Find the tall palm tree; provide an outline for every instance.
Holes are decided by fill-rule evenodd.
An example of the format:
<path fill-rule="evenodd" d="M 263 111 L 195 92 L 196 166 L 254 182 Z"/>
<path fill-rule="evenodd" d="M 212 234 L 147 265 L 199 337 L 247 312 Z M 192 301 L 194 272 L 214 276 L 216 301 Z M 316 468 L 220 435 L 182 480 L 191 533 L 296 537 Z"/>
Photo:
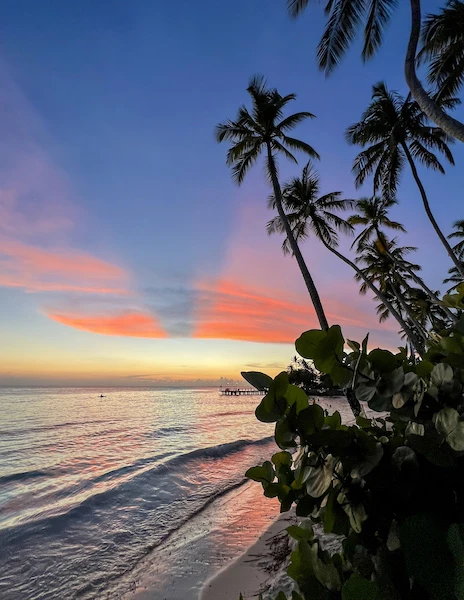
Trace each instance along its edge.
<path fill-rule="evenodd" d="M 282 200 L 286 216 L 296 240 L 305 239 L 312 233 L 321 241 L 328 250 L 353 269 L 371 291 L 384 303 L 403 329 L 408 334 L 416 347 L 420 349 L 420 344 L 413 332 L 398 312 L 378 287 L 345 255 L 336 250 L 339 242 L 338 232 L 352 233 L 353 227 L 347 222 L 334 212 L 345 211 L 351 208 L 356 201 L 341 199 L 341 192 L 334 192 L 319 196 L 320 182 L 317 172 L 308 163 L 303 170 L 301 178 L 295 177 L 285 184 L 282 191 Z M 285 225 L 278 215 L 268 223 L 267 229 L 269 234 L 277 233 L 286 233 Z M 284 241 L 282 246 L 284 253 L 291 252 L 288 236 Z M 270 207 L 274 208 L 275 198 L 271 196 L 269 202 Z"/>
<path fill-rule="evenodd" d="M 452 267 L 454 268 L 449 269 L 448 273 L 450 277 L 443 279 L 443 283 L 447 284 L 450 283 L 454 284 L 447 290 L 447 294 L 453 291 L 456 287 L 462 283 L 463 283 L 463 278 L 461 274 L 456 268 L 457 267 Z"/>
<path fill-rule="evenodd" d="M 358 242 L 358 250 L 367 244 L 376 235 L 377 241 L 378 249 L 386 253 L 390 260 L 395 263 L 397 268 L 407 272 L 409 276 L 417 285 L 419 285 L 435 304 L 440 306 L 443 304 L 435 292 L 433 292 L 417 274 L 414 270 L 410 268 L 408 262 L 397 262 L 398 258 L 389 252 L 389 241 L 381 228 L 383 227 L 397 231 L 406 232 L 403 226 L 399 223 L 390 219 L 388 215 L 388 210 L 397 204 L 397 201 L 389 197 L 382 199 L 375 196 L 371 198 L 363 198 L 357 201 L 356 206 L 358 213 L 349 217 L 348 222 L 352 225 L 363 225 L 365 227 L 357 237 L 354 243 Z M 452 321 L 457 321 L 456 316 L 444 306 L 445 312 Z"/>
<path fill-rule="evenodd" d="M 380 231 L 382 227 L 406 233 L 406 231 L 401 223 L 391 220 L 388 215 L 388 210 L 398 203 L 395 199 L 387 197 L 383 199 L 377 196 L 369 198 L 361 198 L 356 203 L 356 209 L 358 213 L 350 216 L 348 222 L 352 225 L 364 225 L 365 227 L 355 239 L 353 245 L 357 243 L 359 248 L 363 246 L 375 236 L 380 239 L 382 236 Z"/>
<path fill-rule="evenodd" d="M 458 258 L 463 261 L 464 257 L 464 219 L 458 220 L 454 222 L 453 226 L 456 230 L 449 235 L 448 238 L 451 239 L 455 238 L 460 240 L 454 247 L 453 245 L 453 250 Z"/>
<path fill-rule="evenodd" d="M 422 32 L 422 48 L 419 54 L 420 62 L 426 61 L 429 63 L 428 80 L 438 91 L 437 99 L 454 96 L 464 84 L 464 2 L 460 0 L 448 0 L 445 7 L 437 14 L 429 14 L 424 21 Z"/>
<path fill-rule="evenodd" d="M 398 304 L 407 316 L 412 325 L 419 333 L 422 340 L 422 347 L 428 336 L 426 330 L 422 327 L 405 299 L 405 293 L 410 292 L 411 288 L 409 282 L 410 276 L 406 270 L 402 271 L 398 269 L 398 264 L 407 264 L 409 271 L 419 271 L 421 266 L 408 262 L 404 255 L 416 250 L 412 247 L 398 247 L 395 240 L 390 240 L 388 255 L 375 243 L 368 243 L 360 248 L 360 254 L 355 260 L 361 267 L 362 278 L 358 273 L 354 278 L 361 283 L 360 293 L 364 295 L 367 291 L 366 279 L 374 283 L 382 292 L 395 298 Z M 390 307 L 386 308 L 391 312 Z"/>
<path fill-rule="evenodd" d="M 326 74 L 330 74 L 337 65 L 356 37 L 359 30 L 363 27 L 364 41 L 362 52 L 363 61 L 370 59 L 377 51 L 383 42 L 383 33 L 391 18 L 394 9 L 400 3 L 396 0 L 327 0 L 325 8 L 327 19 L 326 27 L 318 47 L 317 54 L 319 66 Z M 420 40 L 422 19 L 420 0 L 410 0 L 411 16 L 411 27 L 404 65 L 405 78 L 413 97 L 427 116 L 432 121 L 450 136 L 464 142 L 464 124 L 447 114 L 439 100 L 425 90 L 417 76 L 416 69 L 417 48 Z M 287 0 L 288 10 L 293 17 L 299 16 L 309 4 L 311 0 Z"/>
<path fill-rule="evenodd" d="M 381 190 L 385 196 L 394 198 L 402 171 L 407 161 L 420 193 L 427 216 L 456 267 L 460 269 L 460 263 L 433 216 L 425 189 L 419 177 L 415 160 L 444 174 L 444 168 L 432 150 L 436 150 L 442 153 L 450 163 L 454 164 L 453 156 L 448 146 L 449 138 L 441 129 L 427 125 L 425 116 L 416 103 L 408 99 L 404 100 L 398 93 L 389 91 L 383 82 L 373 86 L 372 102 L 364 112 L 360 121 L 347 129 L 346 136 L 348 143 L 368 147 L 357 155 L 352 169 L 356 175 L 355 185 L 360 186 L 370 174 L 374 175 L 374 192 Z"/>
<path fill-rule="evenodd" d="M 233 178 L 239 185 L 243 182 L 245 175 L 263 152 L 266 158 L 266 172 L 273 189 L 277 211 L 284 225 L 291 249 L 297 261 L 316 312 L 322 330 L 328 330 L 328 322 L 316 287 L 295 239 L 282 205 L 282 194 L 278 176 L 277 154 L 281 154 L 293 162 L 298 163 L 291 151 L 300 151 L 314 158 L 319 158 L 317 152 L 307 143 L 289 136 L 288 132 L 300 123 L 309 118 L 315 118 L 310 112 L 300 112 L 284 117 L 284 110 L 288 103 L 295 99 L 295 93 L 283 96 L 275 89 L 268 88 L 263 76 L 253 76 L 247 89 L 252 101 L 252 109 L 250 113 L 245 106 L 240 107 L 236 120 L 229 120 L 216 126 L 216 137 L 218 142 L 228 141 L 232 143 L 227 155 L 227 164 L 232 167 Z"/>

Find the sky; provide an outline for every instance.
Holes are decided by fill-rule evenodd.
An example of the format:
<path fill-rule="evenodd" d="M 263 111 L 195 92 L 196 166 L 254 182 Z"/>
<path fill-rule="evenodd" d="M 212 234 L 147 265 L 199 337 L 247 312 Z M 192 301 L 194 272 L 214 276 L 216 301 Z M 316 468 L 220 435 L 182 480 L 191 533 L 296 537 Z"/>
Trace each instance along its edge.
<path fill-rule="evenodd" d="M 0 385 L 159 385 L 214 384 L 221 378 L 238 379 L 241 370 L 262 370 L 274 375 L 287 366 L 294 352 L 294 341 L 302 331 L 319 326 L 294 259 L 282 256 L 279 237 L 266 235 L 265 224 L 273 215 L 267 208 L 267 186 L 262 165 L 256 166 L 239 189 L 232 181 L 224 160 L 227 148 L 214 140 L 214 125 L 236 115 L 238 107 L 247 101 L 246 85 L 251 75 L 261 72 L 282 94 L 297 93 L 291 112 L 307 110 L 317 115 L 294 133 L 314 146 L 321 156 L 318 166 L 323 192 L 342 191 L 349 199 L 372 194 L 370 183 L 356 191 L 350 168 L 357 149 L 345 144 L 345 127 L 358 120 L 370 99 L 372 85 L 380 81 L 406 95 L 402 64 L 409 24 L 406 2 L 396 12 L 379 55 L 363 66 L 357 43 L 329 79 L 318 71 L 314 52 L 324 24 L 321 6 L 317 2 L 296 22 L 287 15 L 284 0 L 237 0 L 232 3 L 210 0 L 166 2 L 112 0 L 69 2 L 58 0 L 3 0 L 0 8 Z M 370 331 L 371 345 L 395 348 L 400 342 L 395 321 L 379 325 L 371 296 L 360 297 L 350 270 L 311 238 L 301 248 L 320 293 L 330 323 L 340 323 L 347 338 L 360 340 Z M 419 248 L 414 260 L 423 264 L 423 275 L 430 285 L 438 289 L 449 262 L 425 215 L 415 184 L 405 171 L 392 217 L 404 223 L 409 234 L 401 241 Z M 449 234 L 453 221 L 463 217 L 459 174 L 464 164 L 463 145 L 454 144 L 455 165 L 445 176 L 419 169 L 439 225 Z M 281 179 L 294 176 L 305 162 L 302 156 L 300 167 L 281 162 Z M 425 0 L 424 12 L 434 11 L 441 3 Z M 349 254 L 350 240 L 342 241 L 342 251 Z"/>

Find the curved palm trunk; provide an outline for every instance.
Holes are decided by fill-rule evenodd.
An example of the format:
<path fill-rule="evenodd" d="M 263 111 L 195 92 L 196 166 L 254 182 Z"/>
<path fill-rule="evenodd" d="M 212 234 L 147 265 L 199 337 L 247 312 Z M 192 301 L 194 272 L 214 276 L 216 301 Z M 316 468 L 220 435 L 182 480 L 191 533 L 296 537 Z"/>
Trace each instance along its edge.
<path fill-rule="evenodd" d="M 406 81 L 413 96 L 424 113 L 445 132 L 449 135 L 464 143 L 464 124 L 444 112 L 432 98 L 427 94 L 417 76 L 416 71 L 416 56 L 417 48 L 420 36 L 421 24 L 421 9 L 420 0 L 410 0 L 411 12 L 411 31 L 406 55 L 404 68 Z"/>
<path fill-rule="evenodd" d="M 267 143 L 268 167 L 276 201 L 276 207 L 280 218 L 285 227 L 286 235 L 293 253 L 296 259 L 303 277 L 317 315 L 321 329 L 327 331 L 329 327 L 319 295 L 316 287 L 310 274 L 295 238 L 282 205 L 282 194 L 270 145 Z M 346 389 L 346 397 L 355 418 L 363 412 L 360 403 L 353 389 Z"/>
<path fill-rule="evenodd" d="M 325 314 L 317 289 L 311 276 L 294 236 L 286 215 L 283 208 L 282 201 L 282 195 L 280 186 L 277 175 L 275 164 L 270 145 L 267 146 L 268 154 L 268 167 L 275 198 L 277 210 L 280 218 L 285 227 L 286 234 L 290 244 L 293 253 L 296 259 L 312 301 L 321 329 L 328 330 L 329 326 Z"/>
<path fill-rule="evenodd" d="M 414 161 L 406 144 L 402 143 L 402 147 L 404 151 L 412 172 L 415 181 L 419 189 L 425 210 L 428 217 L 437 234 L 451 259 L 463 277 L 464 277 L 464 266 L 458 259 L 454 253 L 447 239 L 440 229 L 432 213 L 424 187 L 419 177 Z"/>
<path fill-rule="evenodd" d="M 391 289 L 394 295 L 397 299 L 400 305 L 403 310 L 407 315 L 409 317 L 410 321 L 419 333 L 422 338 L 424 343 L 426 341 L 428 336 L 427 332 L 417 319 L 416 316 L 408 305 L 403 296 L 400 289 L 398 289 L 390 280 Z"/>
<path fill-rule="evenodd" d="M 386 297 L 362 272 L 353 262 L 330 245 L 320 236 L 319 237 L 326 248 L 341 260 L 351 267 L 363 280 L 375 295 L 388 309 L 390 313 L 397 321 L 417 350 L 420 355 L 422 355 L 424 350 L 422 343 L 400 315 Z"/>
<path fill-rule="evenodd" d="M 433 303 L 440 307 L 447 315 L 454 324 L 458 321 L 457 317 L 445 306 L 434 292 L 430 290 L 423 280 L 411 269 L 405 264 L 400 265 L 389 251 L 387 245 L 386 241 L 380 230 L 376 229 L 377 235 L 383 246 L 385 252 L 388 257 L 396 267 L 403 269 L 407 272 L 417 285 L 421 287 L 433 301 Z"/>

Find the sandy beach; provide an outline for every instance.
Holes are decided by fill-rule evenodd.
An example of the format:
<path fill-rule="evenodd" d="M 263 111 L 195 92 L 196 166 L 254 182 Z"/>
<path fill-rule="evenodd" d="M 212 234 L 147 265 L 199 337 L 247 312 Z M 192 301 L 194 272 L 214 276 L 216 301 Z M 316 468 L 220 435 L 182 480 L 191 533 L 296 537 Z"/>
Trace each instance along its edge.
<path fill-rule="evenodd" d="M 272 524 L 247 551 L 209 580 L 205 584 L 200 593 L 199 600 L 238 600 L 240 592 L 245 600 L 254 600 L 258 598 L 260 593 L 265 593 L 280 587 L 288 587 L 289 582 L 285 574 L 286 558 L 288 554 L 288 540 L 285 530 L 288 526 L 298 521 L 292 511 L 279 516 Z"/>

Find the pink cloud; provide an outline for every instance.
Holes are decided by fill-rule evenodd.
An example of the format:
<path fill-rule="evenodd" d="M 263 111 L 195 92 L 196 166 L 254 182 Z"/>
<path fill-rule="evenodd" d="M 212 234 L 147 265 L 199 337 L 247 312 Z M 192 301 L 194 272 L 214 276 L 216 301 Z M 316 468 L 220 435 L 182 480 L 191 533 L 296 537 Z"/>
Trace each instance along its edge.
<path fill-rule="evenodd" d="M 92 315 L 72 314 L 48 313 L 47 316 L 54 321 L 73 328 L 93 333 L 112 336 L 116 336 L 146 338 L 163 338 L 168 337 L 166 333 L 152 315 L 148 313 L 127 311 L 115 314 Z"/>
<path fill-rule="evenodd" d="M 320 327 L 309 297 L 301 296 L 295 299 L 290 296 L 276 297 L 280 292 L 278 286 L 272 297 L 267 290 L 245 287 L 231 280 L 219 280 L 214 283 L 198 282 L 196 286 L 201 299 L 197 306 L 196 316 L 196 325 L 192 337 L 203 338 L 214 338 L 261 342 L 292 343 L 303 331 Z M 337 323 L 345 327 L 363 330 L 368 328 L 379 329 L 378 324 L 371 318 L 367 318 L 365 313 L 352 306 L 347 312 L 345 303 L 329 299 L 325 304 L 326 316 L 331 324 Z"/>
<path fill-rule="evenodd" d="M 18 287 L 30 292 L 51 291 L 71 291 L 91 293 L 120 294 L 127 294 L 128 275 L 122 268 L 83 252 L 64 249 L 47 250 L 18 242 L 0 238 L 0 285 L 8 287 Z"/>

